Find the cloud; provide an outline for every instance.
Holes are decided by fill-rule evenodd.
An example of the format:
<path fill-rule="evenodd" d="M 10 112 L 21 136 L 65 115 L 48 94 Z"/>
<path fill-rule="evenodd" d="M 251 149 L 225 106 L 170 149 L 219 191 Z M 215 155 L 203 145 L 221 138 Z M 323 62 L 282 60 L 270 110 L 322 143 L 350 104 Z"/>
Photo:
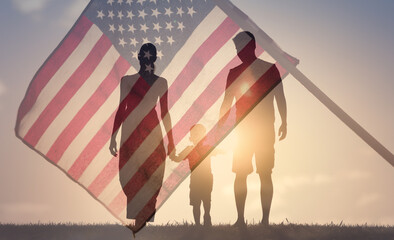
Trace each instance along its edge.
<path fill-rule="evenodd" d="M 73 25 L 84 9 L 87 5 L 89 1 L 90 0 L 75 0 L 71 2 L 65 10 L 64 14 L 62 14 L 56 24 L 62 27 L 69 28 Z"/>
<path fill-rule="evenodd" d="M 44 9 L 51 0 L 12 0 L 13 3 L 16 8 L 21 12 L 27 14 L 38 12 Z"/>

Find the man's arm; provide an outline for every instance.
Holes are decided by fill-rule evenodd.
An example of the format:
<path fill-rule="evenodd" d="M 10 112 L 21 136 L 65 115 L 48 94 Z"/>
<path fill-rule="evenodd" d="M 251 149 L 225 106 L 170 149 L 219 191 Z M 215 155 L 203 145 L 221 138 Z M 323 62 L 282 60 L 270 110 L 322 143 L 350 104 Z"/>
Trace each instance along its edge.
<path fill-rule="evenodd" d="M 282 121 L 281 125 L 279 129 L 278 136 L 280 137 L 279 140 L 283 140 L 286 137 L 287 133 L 287 107 L 286 100 L 284 94 L 283 85 L 281 81 L 276 87 L 275 90 L 275 98 L 278 108 L 279 113 Z"/>
<path fill-rule="evenodd" d="M 219 127 L 222 127 L 226 121 L 229 116 L 229 111 L 231 107 L 232 102 L 235 96 L 234 95 L 229 87 L 230 87 L 231 83 L 232 82 L 230 78 L 231 76 L 231 69 L 230 72 L 227 78 L 225 93 L 224 94 L 224 98 L 220 109 L 219 122 Z"/>

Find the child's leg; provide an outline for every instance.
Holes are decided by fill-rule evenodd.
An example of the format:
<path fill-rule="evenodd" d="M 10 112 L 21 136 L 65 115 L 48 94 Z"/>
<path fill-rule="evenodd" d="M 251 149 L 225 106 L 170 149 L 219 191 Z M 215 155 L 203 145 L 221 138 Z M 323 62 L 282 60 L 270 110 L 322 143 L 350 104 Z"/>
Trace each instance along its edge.
<path fill-rule="evenodd" d="M 204 225 L 206 226 L 210 226 L 212 225 L 211 220 L 210 211 L 211 205 L 211 201 L 207 199 L 208 200 L 203 200 L 204 212 Z"/>
<path fill-rule="evenodd" d="M 198 203 L 194 204 L 193 205 L 193 214 L 195 222 L 196 225 L 200 225 L 200 202 L 197 204 Z"/>

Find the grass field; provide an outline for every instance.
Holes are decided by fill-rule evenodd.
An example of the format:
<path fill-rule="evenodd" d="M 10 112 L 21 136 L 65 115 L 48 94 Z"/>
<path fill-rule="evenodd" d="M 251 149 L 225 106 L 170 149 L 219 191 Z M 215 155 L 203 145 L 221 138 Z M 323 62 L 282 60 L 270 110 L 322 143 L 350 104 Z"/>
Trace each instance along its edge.
<path fill-rule="evenodd" d="M 353 240 L 394 240 L 394 226 L 350 226 L 328 225 L 307 225 L 285 224 L 273 225 L 269 227 L 265 227 L 257 225 L 250 225 L 245 229 L 240 229 L 227 225 L 214 226 L 210 228 L 198 227 L 187 224 L 182 225 L 152 226 L 147 226 L 136 235 L 136 239 L 141 240 L 165 240 L 169 239 L 174 240 L 217 240 L 221 239 L 230 240 L 252 240 L 256 239 L 279 240 L 291 239 L 298 240 L 341 240 L 346 239 Z M 134 239 L 131 231 L 120 225 L 81 225 L 69 224 L 15 225 L 0 225 L 0 240 L 10 239 L 15 240 L 28 240 L 32 239 L 37 240 L 46 239 L 50 240 L 54 239 L 59 240 L 113 240 Z"/>

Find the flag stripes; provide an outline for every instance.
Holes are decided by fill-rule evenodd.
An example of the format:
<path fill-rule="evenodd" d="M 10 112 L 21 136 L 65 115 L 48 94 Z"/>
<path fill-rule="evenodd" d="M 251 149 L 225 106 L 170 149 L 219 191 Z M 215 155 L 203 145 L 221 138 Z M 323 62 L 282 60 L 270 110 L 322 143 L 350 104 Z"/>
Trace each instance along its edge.
<path fill-rule="evenodd" d="M 236 111 L 241 113 L 237 115 L 236 122 L 241 121 L 253 107 L 275 87 L 279 83 L 281 79 L 270 78 L 269 75 L 272 75 L 275 68 L 271 67 L 268 71 L 263 74 L 256 83 L 249 88 L 237 102 L 238 107 Z M 180 164 L 171 174 L 164 182 L 157 200 L 156 208 L 159 208 L 168 199 L 170 195 L 183 180 L 187 177 L 190 172 L 186 164 Z M 207 139 L 211 139 L 212 142 L 218 142 L 218 137 L 224 138 L 235 125 L 227 123 L 223 128 L 218 128 L 216 121 L 214 126 L 207 125 L 210 130 L 206 136 Z M 211 148 L 204 153 L 199 152 L 200 155 L 206 156 L 213 150 L 215 146 L 211 144 Z M 149 209 L 148 204 L 142 208 L 140 214 L 148 217 L 145 209 Z M 280 71 L 281 78 L 288 74 L 284 71 Z M 235 105 L 233 105 L 227 112 L 235 111 Z M 195 148 L 189 153 L 189 156 L 194 154 Z M 156 196 L 152 195 L 150 201 L 156 199 Z M 271 81 L 262 81 L 267 78 Z M 277 64 L 275 65 L 284 70 L 284 69 Z M 149 200 L 144 199 L 146 203 Z M 242 77 L 238 77 L 238 79 L 242 79 Z M 205 158 L 203 157 L 201 161 Z"/>
<path fill-rule="evenodd" d="M 102 35 L 89 54 L 59 91 L 52 99 L 45 109 L 41 113 L 40 115 L 27 133 L 24 138 L 25 140 L 35 146 L 41 136 L 46 129 L 59 113 L 63 107 L 67 104 L 70 99 L 81 86 L 94 70 L 110 47 L 111 43 L 109 39 L 104 35 Z"/>
<path fill-rule="evenodd" d="M 58 136 L 56 140 L 46 155 L 50 159 L 55 162 L 58 161 L 64 152 L 86 124 L 108 98 L 117 87 L 119 83 L 119 79 L 130 67 L 129 63 L 122 57 L 118 57 L 118 59 L 106 77 L 102 82 L 97 81 L 97 78 L 93 77 L 95 83 L 101 83 L 90 97 L 84 92 L 78 95 L 82 95 L 75 98 L 75 104 L 78 104 L 78 99 L 81 99 L 81 104 L 84 103 L 83 107 L 71 106 L 70 109 L 79 109 L 79 111 L 74 115 L 67 111 L 63 114 L 59 115 L 59 119 L 63 120 L 62 123 L 69 123 L 60 134 L 53 134 Z M 69 116 L 75 116 L 70 120 L 66 119 Z M 61 126 L 61 123 L 56 123 L 55 126 Z M 83 101 L 85 97 L 89 97 L 87 101 Z M 107 64 L 106 60 L 101 62 Z M 111 64 L 107 65 L 111 67 Z"/>
<path fill-rule="evenodd" d="M 22 128 L 23 124 L 21 121 L 25 116 L 32 108 L 36 101 L 41 91 L 52 78 L 60 67 L 61 67 L 74 51 L 80 44 L 82 40 L 90 29 L 92 27 L 93 23 L 83 16 L 77 23 L 74 28 L 67 37 L 52 55 L 37 73 L 30 85 L 24 99 L 21 104 L 18 113 L 17 122 L 16 126 L 18 131 Z M 26 134 L 20 134 L 24 136 Z"/>
<path fill-rule="evenodd" d="M 19 132 L 20 136 L 24 138 L 27 133 L 53 98 L 54 98 L 66 81 L 71 77 L 74 72 L 82 63 L 86 58 L 103 34 L 94 24 L 92 26 L 78 45 L 71 54 L 55 73 L 51 79 L 48 82 L 41 90 L 36 100 L 36 102 L 29 113 L 25 115 L 21 122 L 21 127 Z"/>
<path fill-rule="evenodd" d="M 126 219 L 126 206 L 133 206 L 134 214 L 143 219 L 147 219 L 152 215 L 157 196 L 159 195 L 157 206 L 161 206 L 189 172 L 188 164 L 180 163 L 176 168 L 167 170 L 162 189 L 157 187 L 163 182 L 162 177 L 166 164 L 158 150 L 167 139 L 161 136 L 169 134 L 163 127 L 164 119 L 172 117 L 172 130 L 176 147 L 183 146 L 188 142 L 187 135 L 191 126 L 197 123 L 203 123 L 211 137 L 217 134 L 217 123 L 221 103 L 225 92 L 232 88 L 226 89 L 225 82 L 229 70 L 239 64 L 232 39 L 242 29 L 217 7 L 211 11 L 194 31 L 161 74 L 168 82 L 158 81 L 145 92 L 140 89 L 146 82 L 141 78 L 133 82 L 121 81 L 133 92 L 142 92 L 141 98 L 134 98 L 132 94 L 125 94 L 125 99 L 120 99 L 119 94 L 125 87 L 119 84 L 120 78 L 128 73 L 136 73 L 135 69 L 119 52 L 107 36 L 83 14 L 71 31 L 36 75 L 19 110 L 16 129 L 17 135 L 33 148 L 43 154 L 83 187 L 106 207 L 115 216 L 123 221 Z M 113 130 L 121 132 L 123 136 L 117 138 L 120 154 L 126 158 L 113 157 L 108 149 Z M 169 113 L 161 113 L 161 120 L 157 122 L 157 114 L 160 110 L 159 105 L 149 100 L 154 96 L 159 96 L 159 101 L 164 102 L 168 96 Z M 239 120 L 261 99 L 251 99 L 244 97 L 239 100 L 245 110 Z M 271 89 L 258 82 L 247 90 L 254 93 Z M 118 122 L 114 123 L 117 107 L 126 109 Z M 267 55 L 262 48 L 258 46 L 256 53 L 261 56 Z M 220 138 L 224 137 L 233 126 L 229 126 L 225 131 L 220 132 Z M 121 175 L 126 184 L 122 187 L 119 181 Z M 123 126 L 122 122 L 128 122 L 127 126 Z M 259 92 L 259 98 L 264 93 Z"/>
<path fill-rule="evenodd" d="M 116 159 L 112 159 L 109 164 L 111 167 L 107 166 L 104 171 L 108 171 L 112 173 L 116 173 L 115 167 L 116 168 L 118 168 L 118 164 Z M 129 172 L 130 172 L 130 176 L 131 176 L 133 172 L 132 172 L 135 168 L 137 163 L 136 163 L 131 160 L 129 160 L 129 167 L 124 171 Z M 107 187 L 109 192 L 110 191 L 115 187 L 113 186 L 119 185 L 119 182 L 118 177 L 115 177 L 111 179 L 113 187 Z M 95 181 L 95 183 L 101 186 L 106 186 L 101 180 L 106 180 L 101 178 L 101 176 L 104 175 L 108 178 L 110 176 L 107 174 L 102 173 L 99 178 Z M 148 141 L 150 139 L 146 139 L 146 142 L 145 147 L 141 148 L 144 149 L 149 147 L 151 152 L 152 150 L 152 145 L 153 144 Z M 192 38 L 190 42 L 195 42 L 197 37 L 200 40 L 202 35 L 200 34 L 196 34 L 196 38 Z M 137 153 L 134 155 L 139 156 L 140 161 L 144 161 L 142 160 L 146 159 L 139 154 Z M 141 113 L 142 109 L 148 109 L 144 107 L 144 108 L 138 110 L 134 110 L 134 112 Z M 229 25 L 229 20 L 224 19 L 224 21 L 226 25 L 223 26 L 225 26 Z M 94 185 L 90 185 L 88 189 L 97 189 Z M 183 57 L 178 61 L 181 62 L 184 57 L 185 53 L 181 53 Z M 179 64 L 171 63 L 169 67 L 170 69 L 172 65 L 177 65 Z M 102 189 L 101 189 L 96 192 L 94 193 L 98 193 L 102 191 Z M 156 129 L 152 132 L 156 132 L 159 130 L 157 129 Z M 158 146 L 156 145 L 160 143 L 155 143 L 154 146 Z M 132 133 L 124 133 L 128 135 Z M 132 137 L 128 138 L 131 139 L 135 139 Z M 139 151 L 142 152 L 146 152 L 143 150 Z M 229 37 L 228 37 L 227 41 L 231 38 Z M 203 49 L 199 48 L 201 52 Z M 179 82 L 181 83 L 178 84 L 183 84 L 182 82 L 178 81 Z M 198 29 L 196 29 L 197 33 L 198 33 Z M 193 53 L 189 55 L 193 56 Z M 145 114 L 143 114 L 138 115 L 141 116 Z M 105 193 L 104 193 L 104 195 L 109 195 Z M 174 86 L 175 82 L 171 87 Z M 112 171 L 108 169 L 113 169 Z M 131 128 L 132 130 L 132 127 L 128 127 Z M 224 15 L 223 12 L 222 15 Z M 121 145 L 123 145 L 122 142 Z M 134 116 L 137 117 L 139 116 Z"/>

